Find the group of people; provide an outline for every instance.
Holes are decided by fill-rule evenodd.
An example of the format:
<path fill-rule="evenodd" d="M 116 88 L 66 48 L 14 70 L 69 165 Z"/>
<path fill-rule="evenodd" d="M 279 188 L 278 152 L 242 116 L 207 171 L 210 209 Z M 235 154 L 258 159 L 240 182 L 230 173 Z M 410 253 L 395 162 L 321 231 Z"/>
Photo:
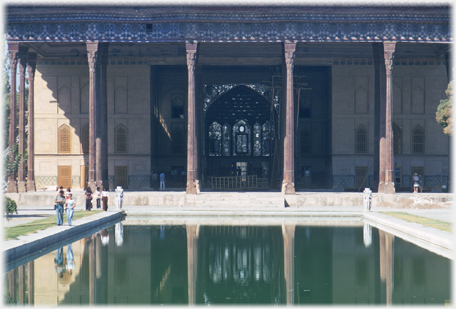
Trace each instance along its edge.
<path fill-rule="evenodd" d="M 70 187 L 68 188 L 66 192 L 63 191 L 63 187 L 60 187 L 60 190 L 58 195 L 56 196 L 54 209 L 56 210 L 57 224 L 58 226 L 63 225 L 63 213 L 66 212 L 69 226 L 71 226 L 74 212 L 74 209 L 76 205 L 75 201 L 73 198 Z"/>
<path fill-rule="evenodd" d="M 414 193 L 422 192 L 423 191 L 423 187 L 422 176 L 417 174 L 418 173 L 414 173 L 413 178 L 413 183 Z"/>
<path fill-rule="evenodd" d="M 62 185 L 55 199 L 55 203 L 54 208 L 56 211 L 56 218 L 58 226 L 63 225 L 63 213 L 66 212 L 67 213 L 68 225 L 71 226 L 75 207 L 76 207 L 76 203 L 74 199 L 70 188 L 64 191 Z M 107 212 L 108 206 L 108 192 L 105 190 L 101 190 L 98 186 L 94 194 L 89 186 L 86 190 L 84 195 L 86 203 L 85 204 L 85 210 L 90 211 L 93 207 L 94 203 L 99 210 L 101 208 L 101 204 L 103 204 L 103 210 Z"/>
<path fill-rule="evenodd" d="M 156 191 L 158 190 L 158 179 L 160 180 L 159 185 L 160 183 L 160 191 L 164 191 L 165 189 L 165 183 L 166 181 L 164 172 L 161 172 L 159 176 L 154 169 L 151 174 L 152 183 L 151 187 Z"/>
<path fill-rule="evenodd" d="M 103 210 L 107 212 L 108 206 L 108 199 L 109 193 L 104 188 L 100 191 L 100 187 L 97 187 L 95 192 L 93 194 L 90 187 L 87 187 L 87 188 L 84 195 L 86 203 L 85 204 L 85 209 L 86 211 L 90 211 L 92 209 L 94 204 L 96 204 L 96 208 L 99 209 L 101 208 L 101 203 L 103 206 Z"/>

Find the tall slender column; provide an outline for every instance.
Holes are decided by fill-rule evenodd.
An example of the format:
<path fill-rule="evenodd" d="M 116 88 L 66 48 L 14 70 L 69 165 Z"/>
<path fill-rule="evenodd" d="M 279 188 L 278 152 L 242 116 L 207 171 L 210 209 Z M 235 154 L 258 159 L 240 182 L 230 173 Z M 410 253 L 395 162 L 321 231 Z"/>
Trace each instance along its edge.
<path fill-rule="evenodd" d="M 186 43 L 186 44 L 188 75 L 188 128 L 187 133 L 188 137 L 187 146 L 187 181 L 186 194 L 197 194 L 198 189 L 197 172 L 197 155 L 196 126 L 196 119 L 195 114 L 196 110 L 195 101 L 195 68 L 197 56 L 197 43 Z"/>
<path fill-rule="evenodd" d="M 373 187 L 378 190 L 379 186 L 379 182 L 380 160 L 379 152 L 380 130 L 380 106 L 381 72 L 382 72 L 381 67 L 384 73 L 384 62 L 382 61 L 383 55 L 383 47 L 382 43 L 372 43 L 373 51 L 373 55 L 375 71 L 375 78 L 374 83 L 375 87 L 374 94 L 374 182 Z M 383 182 L 384 184 L 384 177 Z"/>
<path fill-rule="evenodd" d="M 284 167 L 282 189 L 282 193 L 287 194 L 295 194 L 294 179 L 294 107 L 293 84 L 293 76 L 294 60 L 296 47 L 296 43 L 284 43 L 284 51 L 286 70 L 286 116 L 284 138 Z"/>
<path fill-rule="evenodd" d="M 26 182 L 27 191 L 36 191 L 35 181 L 34 180 L 35 176 L 34 171 L 34 82 L 36 66 L 37 57 L 37 53 L 29 53 L 28 56 L 28 66 L 27 66 L 29 86 L 28 103 L 28 149 L 27 172 L 27 184 Z"/>
<path fill-rule="evenodd" d="M 26 154 L 25 122 L 25 79 L 27 64 L 27 58 L 28 48 L 24 47 L 20 47 L 19 52 L 19 64 L 20 78 L 19 111 L 19 139 L 18 150 L 21 155 L 21 159 L 18 170 L 18 192 L 26 192 L 26 164 L 24 159 Z"/>
<path fill-rule="evenodd" d="M 386 87 L 385 122 L 385 147 L 384 151 L 385 159 L 385 180 L 384 193 L 391 194 L 395 194 L 394 173 L 394 157 L 392 124 L 393 106 L 393 80 L 392 76 L 393 62 L 396 42 L 384 42 L 384 55 L 386 74 Z"/>
<path fill-rule="evenodd" d="M 295 225 L 282 225 L 282 233 L 284 244 L 284 275 L 286 282 L 286 295 L 287 305 L 290 306 L 294 304 L 294 243 L 295 229 Z"/>
<path fill-rule="evenodd" d="M 95 43 L 87 43 L 88 58 L 89 68 L 89 166 L 88 185 L 94 192 L 96 187 L 96 180 L 95 176 L 96 170 L 96 139 L 97 101 L 97 62 L 98 58 L 99 42 Z"/>
<path fill-rule="evenodd" d="M 9 43 L 8 47 L 10 66 L 11 77 L 10 84 L 10 112 L 9 135 L 9 149 L 11 154 L 14 145 L 16 141 L 16 78 L 17 64 L 19 49 L 19 43 Z M 17 172 L 13 171 L 8 177 L 8 183 L 7 192 L 17 192 L 16 173 Z M 14 154 L 11 155 L 11 161 L 14 161 Z"/>
<path fill-rule="evenodd" d="M 98 118 L 97 125 L 97 134 L 96 167 L 96 171 L 97 186 L 101 187 L 108 188 L 108 162 L 107 139 L 107 89 L 107 75 L 108 51 L 109 43 L 102 43 L 100 47 L 100 60 L 99 79 L 100 83 L 99 96 L 99 109 L 97 113 Z"/>

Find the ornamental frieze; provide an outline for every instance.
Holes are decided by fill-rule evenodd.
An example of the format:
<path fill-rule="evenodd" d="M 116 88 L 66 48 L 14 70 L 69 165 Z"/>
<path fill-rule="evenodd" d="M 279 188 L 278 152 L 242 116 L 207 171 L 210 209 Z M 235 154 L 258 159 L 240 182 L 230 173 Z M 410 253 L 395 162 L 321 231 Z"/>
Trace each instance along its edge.
<path fill-rule="evenodd" d="M 389 40 L 409 42 L 452 42 L 451 29 L 448 23 L 418 23 L 396 22 L 381 23 L 377 22 L 343 23 L 315 22 L 278 22 L 256 23 L 211 23 L 193 22 L 181 23 L 165 22 L 143 23 L 99 23 L 89 22 L 57 23 L 53 22 L 43 23 L 33 23 L 22 22 L 7 24 L 7 40 L 13 40 L 35 42 L 43 41 L 62 42 L 81 42 L 98 40 L 108 42 L 176 42 L 190 40 L 196 40 L 200 42 L 269 41 L 281 42 L 287 40 L 298 42 L 335 42 L 348 41 L 353 42 L 360 41 L 364 42 Z"/>

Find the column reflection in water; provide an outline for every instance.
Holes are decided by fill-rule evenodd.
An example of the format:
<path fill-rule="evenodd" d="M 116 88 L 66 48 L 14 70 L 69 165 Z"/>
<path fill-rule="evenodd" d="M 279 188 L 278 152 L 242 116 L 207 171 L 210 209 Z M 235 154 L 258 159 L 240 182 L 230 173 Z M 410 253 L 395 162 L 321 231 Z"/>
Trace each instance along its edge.
<path fill-rule="evenodd" d="M 5 303 L 42 306 L 103 304 L 140 305 L 172 304 L 176 305 L 227 304 L 293 304 L 297 305 L 360 304 L 445 304 L 451 302 L 451 261 L 396 237 L 368 226 L 331 228 L 314 226 L 200 226 L 196 224 L 140 226 L 119 224 L 68 245 L 55 249 L 32 262 L 5 273 Z"/>
<path fill-rule="evenodd" d="M 197 283 L 196 298 L 197 304 L 284 304 L 286 300 L 286 292 L 284 288 L 284 266 L 283 253 L 284 245 L 280 226 L 271 227 L 257 226 L 201 226 L 199 235 L 198 274 Z"/>

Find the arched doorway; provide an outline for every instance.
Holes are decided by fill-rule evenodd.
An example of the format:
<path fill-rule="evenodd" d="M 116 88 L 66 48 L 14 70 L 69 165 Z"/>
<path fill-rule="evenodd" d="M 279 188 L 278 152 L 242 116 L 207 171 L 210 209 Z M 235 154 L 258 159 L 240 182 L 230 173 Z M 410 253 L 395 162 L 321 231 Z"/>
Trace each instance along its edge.
<path fill-rule="evenodd" d="M 205 149 L 206 166 L 205 173 L 210 183 L 211 177 L 225 178 L 229 182 L 229 177 L 241 177 L 241 181 L 247 181 L 251 175 L 257 183 L 242 187 L 223 186 L 219 189 L 254 189 L 269 188 L 270 169 L 272 165 L 274 139 L 275 119 L 277 119 L 276 111 L 272 106 L 269 98 L 247 85 L 237 85 L 220 95 L 209 104 L 205 114 L 205 141 L 204 145 Z"/>

